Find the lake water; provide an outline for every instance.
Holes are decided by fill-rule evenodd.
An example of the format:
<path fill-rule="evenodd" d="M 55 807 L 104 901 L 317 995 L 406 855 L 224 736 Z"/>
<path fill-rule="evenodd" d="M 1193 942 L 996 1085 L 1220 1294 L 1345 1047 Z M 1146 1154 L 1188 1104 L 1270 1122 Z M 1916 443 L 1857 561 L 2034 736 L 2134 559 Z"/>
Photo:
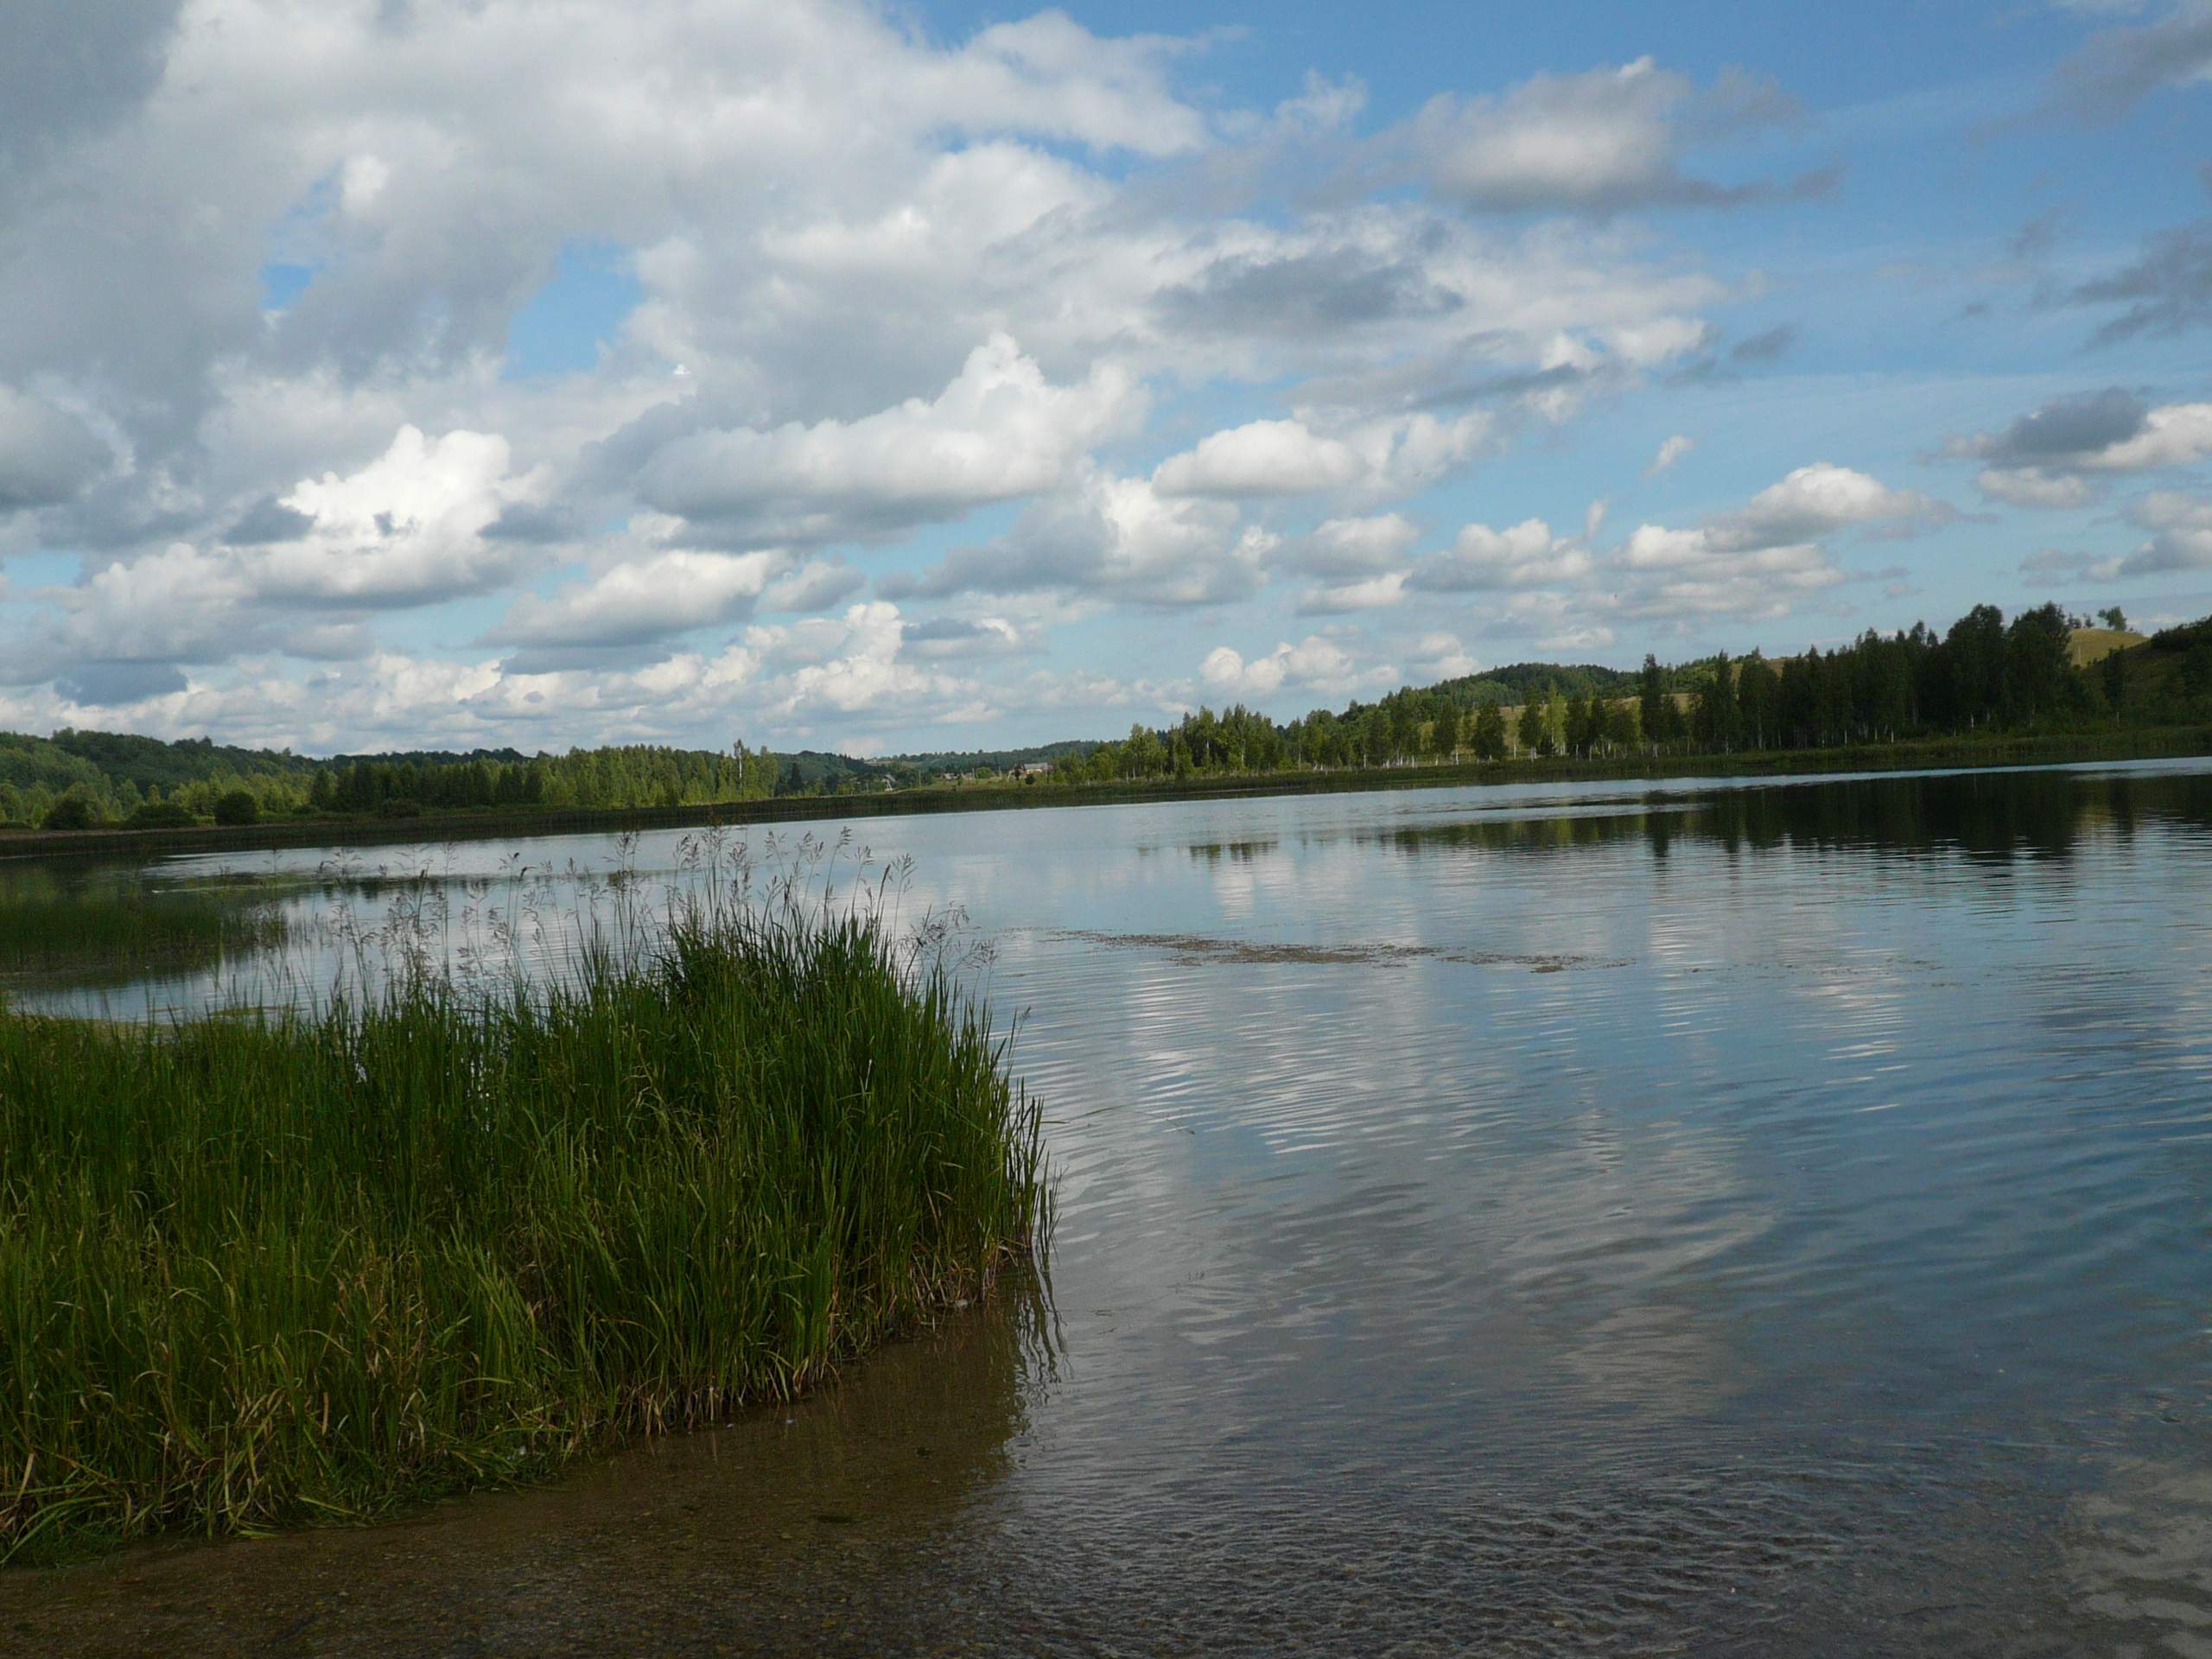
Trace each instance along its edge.
<path fill-rule="evenodd" d="M 1021 1027 L 1014 1064 L 1045 1100 L 1059 1217 L 1049 1276 L 873 1359 L 817 1397 L 589 1467 L 550 1489 L 462 1500 L 384 1528 L 144 1550 L 70 1571 L 0 1576 L 0 1637 L 31 1650 L 1068 1652 L 2212 1654 L 2212 762 L 1948 775 L 1417 791 L 871 820 L 853 831 L 874 858 L 916 861 L 903 914 L 958 905 L 994 957 L 964 969 Z M 283 976 L 237 960 L 131 985 L 16 988 L 24 1001 L 124 1014 L 309 986 L 393 916 L 425 948 L 556 960 L 543 920 L 621 867 L 648 895 L 688 880 L 678 836 L 368 852 L 220 855 L 69 880 L 258 887 L 295 921 Z"/>

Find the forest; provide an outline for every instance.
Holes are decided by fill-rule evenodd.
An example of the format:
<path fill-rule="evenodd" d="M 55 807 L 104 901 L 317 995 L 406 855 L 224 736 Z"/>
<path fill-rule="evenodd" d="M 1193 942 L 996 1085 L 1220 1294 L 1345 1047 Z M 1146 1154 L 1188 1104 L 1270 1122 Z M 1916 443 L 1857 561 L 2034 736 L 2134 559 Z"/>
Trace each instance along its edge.
<path fill-rule="evenodd" d="M 1814 751 L 1938 737 L 2105 732 L 2212 721 L 2212 618 L 2141 639 L 2112 611 L 2103 629 L 2049 604 L 2006 618 L 1995 606 L 1980 605 L 1939 635 L 1925 626 L 1784 658 L 1725 655 L 1628 671 L 1592 664 L 1519 664 L 1281 721 L 1243 705 L 1190 710 L 1173 727 L 1133 726 L 1124 739 L 965 753 L 945 752 L 867 760 L 811 751 L 782 755 L 736 741 L 724 752 L 637 744 L 530 755 L 513 750 L 310 756 L 67 728 L 45 738 L 0 733 L 0 827 L 67 830 L 540 811 L 701 807 L 780 798 L 1020 785 L 1054 789 L 1166 779 L 1548 759 L 1567 761 Z"/>
<path fill-rule="evenodd" d="M 1527 664 L 1425 688 L 1402 688 L 1372 703 L 1314 711 L 1283 725 L 1239 705 L 1217 715 L 1202 708 L 1164 731 L 1140 727 L 1052 775 L 1072 784 L 1200 774 L 1554 758 L 1592 760 L 1832 749 L 1872 742 L 2025 732 L 2090 732 L 2212 720 L 2212 618 L 2141 640 L 2120 628 L 2099 629 L 2050 604 L 2022 612 L 2008 624 L 1998 607 L 1980 605 L 1939 635 L 1923 625 L 1886 636 L 1869 631 L 1847 645 L 1781 659 L 1725 654 L 1669 666 L 1648 655 L 1640 672 Z M 2088 667 L 2077 660 L 2092 640 L 2106 647 Z"/>

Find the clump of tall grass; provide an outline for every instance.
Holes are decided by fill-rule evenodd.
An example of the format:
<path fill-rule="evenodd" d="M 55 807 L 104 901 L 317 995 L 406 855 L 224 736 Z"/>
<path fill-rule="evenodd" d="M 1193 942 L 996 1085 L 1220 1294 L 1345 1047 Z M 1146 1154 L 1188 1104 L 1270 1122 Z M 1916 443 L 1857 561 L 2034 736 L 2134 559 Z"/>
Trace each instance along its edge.
<path fill-rule="evenodd" d="M 411 973 L 305 1012 L 135 1027 L 0 1015 L 0 1557 L 34 1558 L 170 1528 L 218 1534 L 376 1513 L 410 1498 L 531 1477 L 628 1435 L 697 1424 L 747 1401 L 785 1395 L 950 1301 L 980 1295 L 1043 1229 L 1038 1109 L 1007 1072 L 1005 1042 L 934 953 L 898 944 L 879 909 L 799 905 L 787 890 L 685 904 L 645 950 L 588 951 L 556 982 L 464 990 L 449 976 Z"/>

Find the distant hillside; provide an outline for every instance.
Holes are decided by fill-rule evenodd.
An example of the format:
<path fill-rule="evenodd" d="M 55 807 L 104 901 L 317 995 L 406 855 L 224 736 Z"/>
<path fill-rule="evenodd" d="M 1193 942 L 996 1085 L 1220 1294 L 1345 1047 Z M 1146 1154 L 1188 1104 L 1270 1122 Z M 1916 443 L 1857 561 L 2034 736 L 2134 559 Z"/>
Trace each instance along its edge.
<path fill-rule="evenodd" d="M 430 750 L 382 751 L 337 753 L 324 760 L 306 761 L 305 765 L 343 767 L 356 763 L 410 765 L 426 768 L 493 762 L 506 765 L 523 765 L 534 757 L 510 747 L 493 750 L 478 749 L 464 752 Z"/>
<path fill-rule="evenodd" d="M 886 763 L 928 776 L 946 772 L 964 773 L 984 768 L 1003 774 L 1019 766 L 1040 762 L 1057 765 L 1087 755 L 1098 747 L 1098 740 L 1064 740 L 1031 747 L 995 750 L 925 752 L 889 757 Z"/>
<path fill-rule="evenodd" d="M 2116 704 L 2129 706 L 2184 704 L 2212 696 L 2212 617 L 2176 626 L 2104 653 L 2094 671 L 2102 680 L 2107 698 Z"/>
<path fill-rule="evenodd" d="M 1540 696 L 1548 690 L 1573 697 L 1631 696 L 1637 690 L 1635 672 L 1598 664 L 1564 664 L 1523 662 L 1440 682 L 1433 690 L 1456 707 L 1517 706 L 1527 702 L 1532 690 Z"/>
<path fill-rule="evenodd" d="M 2159 632 L 2143 643 L 2153 652 L 2179 657 L 2197 652 L 2212 644 L 2212 616 L 2191 623 L 2177 626 Z"/>
<path fill-rule="evenodd" d="M 2069 640 L 2069 658 L 2075 668 L 2089 666 L 2113 652 L 2145 643 L 2145 636 L 2134 632 L 2101 627 L 2077 627 L 2072 631 Z"/>
<path fill-rule="evenodd" d="M 773 756 L 779 766 L 779 793 L 832 791 L 880 779 L 895 771 L 895 763 L 862 760 L 836 753 L 808 750 Z"/>
<path fill-rule="evenodd" d="M 270 751 L 217 745 L 204 738 L 168 741 L 135 734 L 62 728 L 48 740 L 8 737 L 4 741 L 35 745 L 44 741 L 59 753 L 83 761 L 111 782 L 127 782 L 143 789 L 154 785 L 165 789 L 220 776 L 241 778 L 303 773 L 319 763 L 286 751 Z"/>
<path fill-rule="evenodd" d="M 76 785 L 96 785 L 103 781 L 103 773 L 92 763 L 58 747 L 49 739 L 0 732 L 0 786 L 28 791 L 39 788 L 57 795 Z"/>

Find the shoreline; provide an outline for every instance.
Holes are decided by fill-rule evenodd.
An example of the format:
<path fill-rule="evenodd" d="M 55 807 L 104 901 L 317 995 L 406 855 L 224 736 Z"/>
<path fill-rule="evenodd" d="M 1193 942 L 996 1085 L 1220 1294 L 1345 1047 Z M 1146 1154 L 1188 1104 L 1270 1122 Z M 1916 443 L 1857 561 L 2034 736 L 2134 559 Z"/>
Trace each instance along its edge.
<path fill-rule="evenodd" d="M 901 816 L 1579 781 L 1662 781 L 1683 778 L 1767 778 L 1941 769 L 1967 770 L 2212 756 L 2212 727 L 2188 725 L 2107 733 L 1923 740 L 1836 748 L 1585 760 L 1560 758 L 1141 780 L 1103 784 L 937 785 L 874 795 L 787 797 L 679 806 L 427 814 L 404 818 L 327 818 L 234 826 L 70 831 L 0 829 L 0 860 L 270 849 L 334 844 L 408 846 L 438 842 L 813 822 Z"/>

